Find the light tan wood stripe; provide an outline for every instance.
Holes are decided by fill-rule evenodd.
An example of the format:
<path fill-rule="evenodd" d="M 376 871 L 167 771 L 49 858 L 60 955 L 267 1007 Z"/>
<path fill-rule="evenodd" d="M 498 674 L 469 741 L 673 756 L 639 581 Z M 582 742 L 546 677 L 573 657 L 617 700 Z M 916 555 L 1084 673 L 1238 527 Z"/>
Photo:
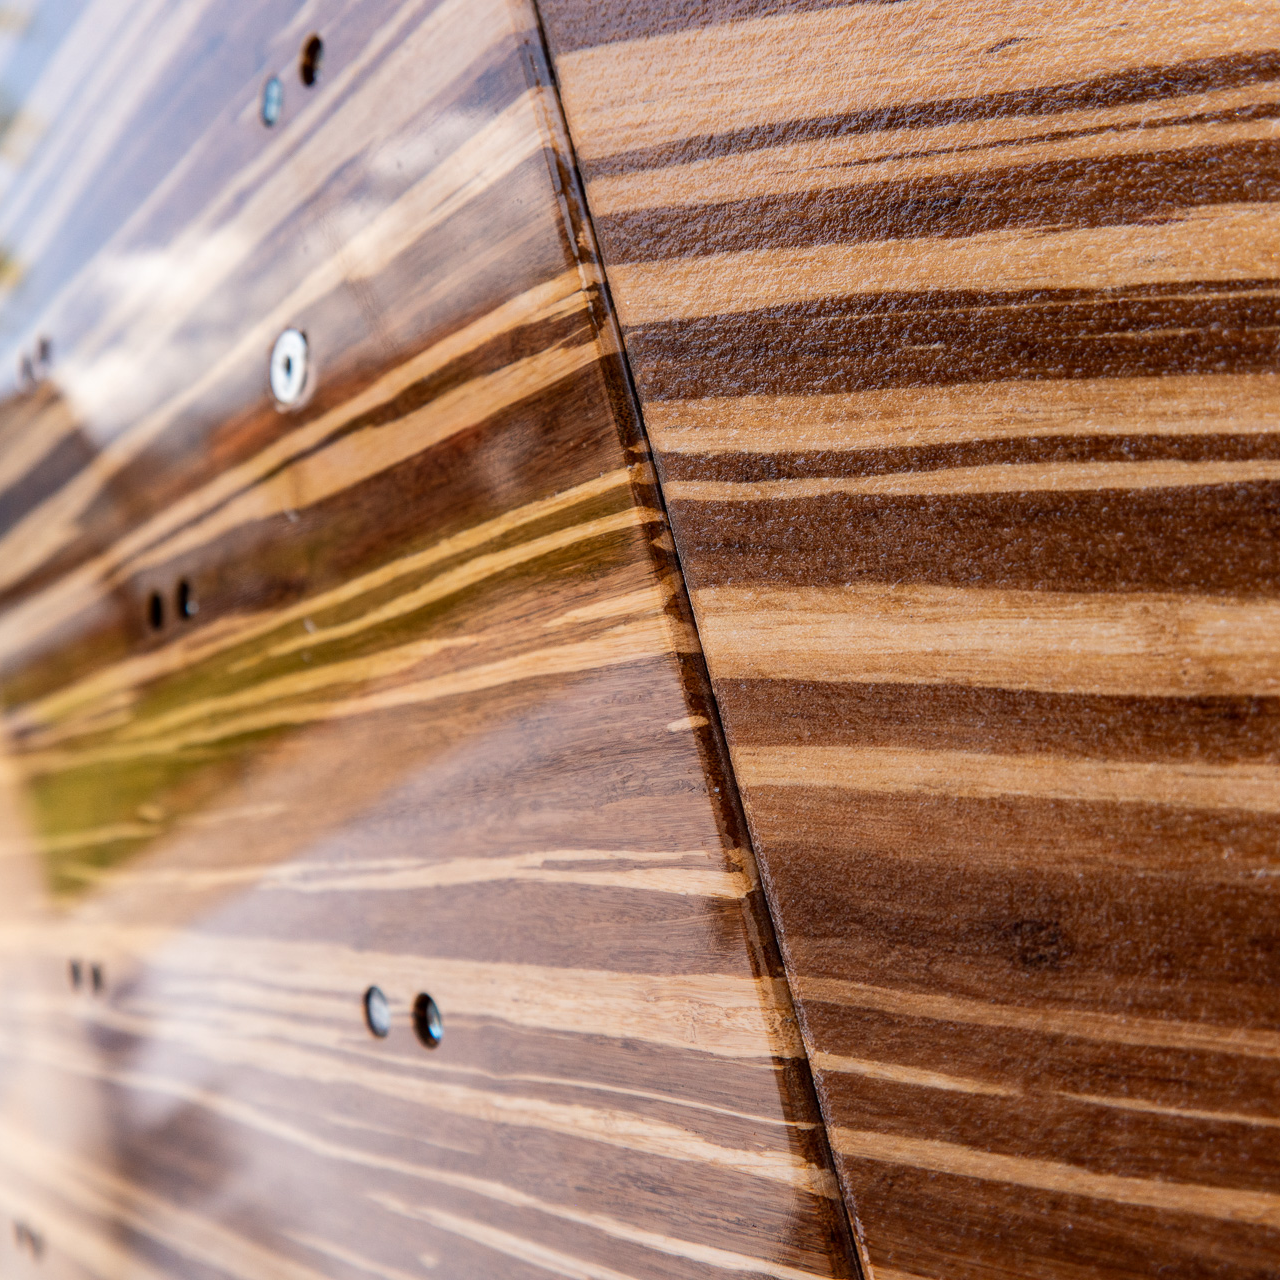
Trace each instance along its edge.
<path fill-rule="evenodd" d="M 757 125 L 912 103 L 922 99 L 942 100 L 1070 82 L 1140 66 L 1158 65 L 1272 47 L 1276 35 L 1268 8 L 1261 5 L 1244 9 L 1225 0 L 1187 0 L 1171 24 L 1165 11 L 1136 0 L 1088 0 L 1067 12 L 1047 9 L 1035 0 L 1016 0 L 995 10 L 974 0 L 956 4 L 918 3 L 905 21 L 900 10 L 867 4 L 728 23 L 570 52 L 556 61 L 579 152 L 587 159 Z M 994 51 L 992 46 L 1013 35 L 1022 38 L 1016 46 Z"/>
<path fill-rule="evenodd" d="M 49 453 L 54 445 L 73 433 L 77 426 L 72 406 L 64 400 L 58 398 L 46 407 L 18 433 L 12 433 L 0 445 L 0 492 L 14 485 Z"/>
<path fill-rule="evenodd" d="M 331 868 L 327 872 L 305 866 L 270 872 L 262 879 L 262 888 L 307 893 L 389 892 L 508 881 L 528 883 L 573 884 L 711 897 L 740 898 L 751 892 L 753 885 L 746 871 L 714 871 L 706 865 L 715 855 L 701 850 L 688 853 L 585 849 L 538 850 L 514 855 L 454 859 L 433 864 L 407 860 L 389 866 L 361 863 L 359 870 Z M 680 866 L 682 859 L 701 864 Z M 606 864 L 589 868 L 575 864 Z"/>
<path fill-rule="evenodd" d="M 720 858 L 722 850 L 659 851 L 567 848 L 537 850 L 518 854 L 426 862 L 421 859 L 363 860 L 358 865 L 305 863 L 213 868 L 104 869 L 88 865 L 74 870 L 76 877 L 105 888 L 162 887 L 198 894 L 221 887 L 255 885 L 262 890 L 304 893 L 395 892 L 404 890 L 505 882 L 572 884 L 682 895 L 739 899 L 756 887 L 744 858 L 740 870 L 715 871 L 707 864 Z M 97 828 L 41 842 L 44 849 L 67 850 L 155 834 L 159 825 L 122 826 L 118 828 Z"/>
<path fill-rule="evenodd" d="M 1280 220 L 1269 205 L 1218 205 L 1181 211 L 1177 221 L 1153 225 L 1136 224 L 1055 232 L 1008 230 L 979 233 L 963 239 L 941 237 L 796 248 L 774 248 L 610 266 L 609 276 L 622 324 L 632 327 L 657 321 L 688 320 L 832 298 L 907 291 L 979 290 L 1022 291 L 1066 289 L 1099 290 L 1200 281 L 1275 279 L 1280 261 Z M 1194 295 L 1201 304 L 1213 295 L 1198 287 Z"/>
<path fill-rule="evenodd" d="M 1280 695 L 1280 601 L 1170 594 L 1107 594 L 874 585 L 831 587 L 703 588 L 693 595 L 709 665 L 716 679 L 757 678 L 834 681 L 952 684 L 1068 693 L 1153 696 Z"/>
<path fill-rule="evenodd" d="M 881 130 L 714 156 L 696 161 L 588 179 L 587 191 L 596 218 L 655 208 L 688 208 L 774 196 L 820 192 L 884 182 L 898 183 L 1064 159 L 1098 158 L 1274 139 L 1274 121 L 1195 121 L 1179 119 L 1193 113 L 1222 112 L 1275 100 L 1274 86 L 1258 85 L 1049 116 L 1018 116 L 910 129 Z"/>
<path fill-rule="evenodd" d="M 855 1075 L 894 1084 L 997 1097 L 1021 1096 L 1022 1090 L 1002 1086 L 989 1081 L 953 1076 L 930 1070 L 919 1069 L 892 1062 L 862 1059 L 819 1051 L 810 1054 L 810 1063 L 816 1070 Z"/>
<path fill-rule="evenodd" d="M 833 1149 L 851 1158 L 906 1165 L 953 1176 L 1000 1182 L 1041 1190 L 1261 1226 L 1280 1227 L 1280 1196 L 1263 1191 L 1164 1181 L 1097 1173 L 1076 1165 L 983 1151 L 946 1142 L 836 1127 L 830 1129 Z"/>
<path fill-rule="evenodd" d="M 940 994 L 915 992 L 838 979 L 792 974 L 792 986 L 800 998 L 886 1012 L 895 1015 L 945 1023 L 1006 1028 L 1047 1036 L 1060 1036 L 1098 1042 L 1243 1056 L 1271 1060 L 1280 1058 L 1280 1032 L 1259 1029 L 1120 1014 L 1101 1013 L 1050 1005 L 1027 1006 Z"/>
<path fill-rule="evenodd" d="M 895 748 L 739 746 L 732 755 L 739 776 L 747 786 L 832 787 L 849 791 L 950 796 L 990 799 L 1012 796 L 1110 803 L 1160 805 L 1175 808 L 1280 813 L 1280 766 L 1258 764 L 1218 765 L 1137 762 L 1042 755 L 1010 755 L 956 751 L 914 751 Z"/>
<path fill-rule="evenodd" d="M 25 755 L 16 764 L 27 776 L 94 763 L 140 759 L 208 745 L 242 735 L 334 721 L 437 701 L 532 679 L 568 675 L 697 650 L 697 642 L 683 622 L 661 615 L 611 628 L 591 640 L 545 648 L 368 693 L 334 697 L 321 701 L 283 701 L 267 709 L 246 711 L 207 723 L 208 717 L 261 701 L 241 694 L 208 700 L 200 717 L 190 716 L 191 723 L 174 731 L 79 751 L 57 749 Z M 445 641 L 427 641 L 326 668 L 273 682 L 277 696 L 291 697 L 315 691 L 306 682 L 314 674 L 320 688 L 331 687 L 340 667 L 343 685 L 406 671 L 446 645 L 461 647 L 470 637 Z M 147 722 L 139 724 L 140 736 Z"/>
<path fill-rule="evenodd" d="M 1149 1114 L 1166 1116 L 1184 1120 L 1204 1120 L 1216 1125 L 1226 1123 L 1267 1128 L 1280 1128 L 1280 1118 L 1249 1113 L 1167 1106 L 1145 1099 L 1128 1096 L 1091 1094 L 1068 1091 L 1058 1091 L 1059 1096 L 1071 1100 L 1093 1105 Z"/>
<path fill-rule="evenodd" d="M 664 487 L 669 500 L 712 502 L 788 501 L 841 494 L 899 496 L 941 494 L 1098 491 L 1192 487 L 1280 481 L 1280 460 L 1180 461 L 1001 463 L 978 466 L 848 477 L 798 478 L 756 482 L 672 481 Z"/>
<path fill-rule="evenodd" d="M 868 391 L 835 395 L 726 397 L 694 401 L 651 401 L 645 408 L 646 425 L 658 449 L 673 453 L 786 452 L 887 449 L 947 445 L 970 441 L 1065 436 L 1252 435 L 1275 432 L 1280 422 L 1280 377 L 1272 373 L 1020 382 Z"/>
<path fill-rule="evenodd" d="M 231 670 L 239 672 L 262 662 L 367 632 L 506 571 L 579 544 L 663 521 L 661 511 L 634 506 L 615 514 L 574 525 L 505 550 L 477 556 L 459 567 L 445 572 L 429 582 L 345 622 L 316 626 L 313 630 L 269 646 L 263 652 L 235 665 Z M 673 591 L 672 583 L 655 579 L 645 587 L 621 597 L 609 597 L 592 605 L 568 610 L 546 625 L 564 625 L 632 614 L 661 612 Z"/>

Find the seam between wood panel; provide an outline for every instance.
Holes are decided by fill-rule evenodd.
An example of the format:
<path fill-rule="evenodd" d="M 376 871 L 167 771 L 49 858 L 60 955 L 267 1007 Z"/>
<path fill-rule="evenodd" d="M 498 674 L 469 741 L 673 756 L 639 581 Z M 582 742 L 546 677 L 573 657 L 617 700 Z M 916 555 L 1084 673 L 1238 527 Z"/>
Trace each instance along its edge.
<path fill-rule="evenodd" d="M 672 582 L 671 606 L 697 642 L 697 650 L 675 653 L 691 715 L 705 719 L 705 735 L 695 734 L 704 762 L 704 774 L 719 803 L 717 816 L 748 864 L 747 870 L 761 891 L 748 899 L 743 918 L 750 935 L 751 960 L 757 977 L 777 975 L 776 987 L 788 1003 L 781 1013 L 796 1020 L 806 1055 L 790 1064 L 803 1078 L 793 1082 L 823 1124 L 815 1133 L 822 1148 L 818 1154 L 841 1188 L 842 1213 L 837 1215 L 849 1233 L 840 1243 L 854 1274 L 874 1280 L 861 1222 L 834 1155 L 830 1139 L 832 1122 L 821 1102 L 810 1063 L 814 1045 L 800 1005 L 792 992 L 789 967 L 776 924 L 776 895 L 765 866 L 758 857 L 728 749 L 723 722 L 713 689 L 654 450 L 648 436 L 590 212 L 544 24 L 537 0 L 527 0 L 535 22 L 528 45 L 530 80 L 547 85 L 550 91 L 540 99 L 550 116 L 545 123 L 555 146 L 548 160 L 602 349 L 601 367 L 624 448 L 641 462 L 651 481 L 632 480 L 637 503 L 660 510 L 664 528 L 661 542 L 648 539 L 656 577 Z M 716 775 L 723 779 L 723 789 L 714 785 Z"/>

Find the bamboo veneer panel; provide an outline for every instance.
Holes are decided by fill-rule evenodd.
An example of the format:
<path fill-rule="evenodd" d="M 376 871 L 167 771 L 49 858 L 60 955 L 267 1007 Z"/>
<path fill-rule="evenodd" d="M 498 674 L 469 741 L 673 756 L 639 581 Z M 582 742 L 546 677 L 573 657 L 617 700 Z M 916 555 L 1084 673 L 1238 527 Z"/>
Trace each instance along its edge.
<path fill-rule="evenodd" d="M 0 660 L 7 748 L 0 783 L 0 1273 L 64 1277 L 460 1277 L 837 1277 L 855 1273 L 846 1219 L 748 845 L 726 781 L 696 637 L 619 360 L 532 9 L 506 0 L 143 5 L 88 0 L 57 40 L 20 42 L 0 81 L 26 93 L 8 136 L 0 232 L 10 263 L 0 304 L 12 367 L 53 347 L 0 402 Z M 288 414 L 273 406 L 265 374 L 273 341 L 289 325 L 309 338 L 308 399 Z M 408 1011 L 420 991 L 438 1001 L 445 1038 L 432 1052 L 415 1041 Z M 364 1028 L 362 994 L 373 983 L 389 997 L 393 1030 L 379 1042 Z M 318 84 L 305 90 L 295 70 L 299 47 L 316 30 L 326 46 Z M 259 94 L 279 74 L 285 111 L 273 129 L 259 122 Z"/>
<path fill-rule="evenodd" d="M 540 6 L 630 362 L 846 1192 L 879 1280 L 1273 1276 L 1280 1264 L 1280 995 L 1276 925 L 1280 794 L 1277 300 L 1280 283 L 1280 8 L 1269 2 L 827 4 L 726 0 L 695 6 L 544 0 Z"/>

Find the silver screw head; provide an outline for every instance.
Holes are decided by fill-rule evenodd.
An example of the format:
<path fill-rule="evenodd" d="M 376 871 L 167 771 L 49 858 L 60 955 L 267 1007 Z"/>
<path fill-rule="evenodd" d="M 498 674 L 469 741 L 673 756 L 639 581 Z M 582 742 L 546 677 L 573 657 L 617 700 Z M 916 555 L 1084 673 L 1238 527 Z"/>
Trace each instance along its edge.
<path fill-rule="evenodd" d="M 370 986 L 364 994 L 364 1007 L 367 1026 L 372 1034 L 379 1038 L 385 1038 L 391 1030 L 392 1020 L 390 1006 L 386 996 L 377 986 Z"/>
<path fill-rule="evenodd" d="M 301 398 L 306 384 L 308 360 L 308 344 L 305 336 L 296 329 L 287 329 L 276 339 L 270 359 L 270 382 L 272 393 L 279 404 L 285 407 L 295 405 Z"/>
<path fill-rule="evenodd" d="M 278 76 L 271 76 L 264 85 L 261 102 L 261 118 L 264 124 L 269 127 L 275 125 L 280 117 L 283 105 L 283 85 Z"/>

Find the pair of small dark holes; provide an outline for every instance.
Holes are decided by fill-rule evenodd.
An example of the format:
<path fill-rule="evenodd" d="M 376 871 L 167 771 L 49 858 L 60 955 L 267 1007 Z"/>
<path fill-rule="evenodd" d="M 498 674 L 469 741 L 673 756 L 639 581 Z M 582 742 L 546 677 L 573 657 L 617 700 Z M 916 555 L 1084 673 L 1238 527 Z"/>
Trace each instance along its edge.
<path fill-rule="evenodd" d="M 46 336 L 39 336 L 36 341 L 33 351 L 22 355 L 19 361 L 19 380 L 24 387 L 33 387 L 43 380 L 48 372 L 53 360 L 53 348 L 51 340 Z"/>
<path fill-rule="evenodd" d="M 418 993 L 413 1004 L 412 1018 L 415 1034 L 424 1047 L 435 1050 L 443 1039 L 442 1017 L 435 1001 L 426 993 Z M 363 1000 L 366 1023 L 371 1034 L 378 1038 L 384 1038 L 389 1035 L 392 1025 L 390 1005 L 384 993 L 376 986 L 372 986 L 365 991 Z"/>
<path fill-rule="evenodd" d="M 179 582 L 175 594 L 175 612 L 180 619 L 190 619 L 198 612 L 198 603 L 189 582 L 184 579 Z M 165 622 L 165 604 L 163 596 L 158 592 L 152 592 L 148 600 L 147 615 L 152 630 L 159 631 L 163 629 Z"/>
<path fill-rule="evenodd" d="M 105 978 L 102 964 L 95 962 L 85 965 L 81 960 L 73 959 L 68 963 L 68 975 L 70 984 L 73 990 L 79 991 L 87 984 L 94 995 L 101 995 L 105 989 Z"/>

